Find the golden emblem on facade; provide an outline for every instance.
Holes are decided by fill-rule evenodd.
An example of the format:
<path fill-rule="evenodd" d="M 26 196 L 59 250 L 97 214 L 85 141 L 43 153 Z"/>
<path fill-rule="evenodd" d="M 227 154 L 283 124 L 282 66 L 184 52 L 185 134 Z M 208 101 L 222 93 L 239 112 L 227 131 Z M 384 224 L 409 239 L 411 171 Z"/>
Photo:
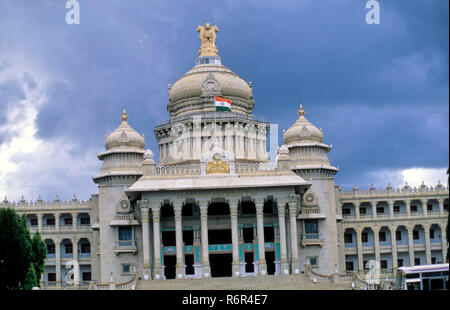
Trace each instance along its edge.
<path fill-rule="evenodd" d="M 217 153 L 214 157 L 214 158 L 212 161 L 208 162 L 208 165 L 206 171 L 207 174 L 226 173 L 230 173 L 230 169 L 227 163 L 227 162 L 221 160 L 219 155 Z"/>

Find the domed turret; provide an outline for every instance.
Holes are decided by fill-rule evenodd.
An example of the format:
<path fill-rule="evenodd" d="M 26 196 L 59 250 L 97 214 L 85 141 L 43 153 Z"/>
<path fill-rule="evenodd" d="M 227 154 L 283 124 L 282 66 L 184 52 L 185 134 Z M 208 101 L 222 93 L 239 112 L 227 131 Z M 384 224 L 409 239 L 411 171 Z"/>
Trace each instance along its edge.
<path fill-rule="evenodd" d="M 325 175 L 333 175 L 339 170 L 330 164 L 327 154 L 331 149 L 331 147 L 323 143 L 323 133 L 312 124 L 304 117 L 305 113 L 302 105 L 300 105 L 298 120 L 283 134 L 283 147 L 287 147 L 292 160 L 291 169 L 295 171 L 303 177 L 309 177 L 318 171 L 320 171 Z"/>
<path fill-rule="evenodd" d="M 128 117 L 124 108 L 121 117 L 122 121 L 118 128 L 105 138 L 105 146 L 106 150 L 98 155 L 99 160 L 104 161 L 100 171 L 100 174 L 94 177 L 94 182 L 100 184 L 106 182 L 111 182 L 112 176 L 116 179 L 120 178 L 121 182 L 116 180 L 113 182 L 120 182 L 131 183 L 137 180 L 142 174 L 142 163 L 144 159 L 145 142 L 144 137 L 137 133 L 127 122 Z"/>
<path fill-rule="evenodd" d="M 296 122 L 283 134 L 283 143 L 286 145 L 302 142 L 318 142 L 323 143 L 323 133 L 308 121 L 304 116 L 305 112 L 301 104 L 298 112 L 300 116 Z"/>
<path fill-rule="evenodd" d="M 106 137 L 105 142 L 105 146 L 106 150 L 117 149 L 132 149 L 134 148 L 142 150 L 145 148 L 145 144 L 144 137 L 138 134 L 127 122 L 128 117 L 124 108 L 121 117 L 122 121 L 119 127 L 108 136 Z"/>

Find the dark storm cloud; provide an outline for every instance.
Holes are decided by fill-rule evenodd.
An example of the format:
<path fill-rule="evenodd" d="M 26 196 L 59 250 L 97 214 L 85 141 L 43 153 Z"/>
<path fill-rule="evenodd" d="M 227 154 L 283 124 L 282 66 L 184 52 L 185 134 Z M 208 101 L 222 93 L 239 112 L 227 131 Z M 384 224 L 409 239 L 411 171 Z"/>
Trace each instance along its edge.
<path fill-rule="evenodd" d="M 400 169 L 412 166 L 431 167 L 446 167 L 448 161 L 448 1 L 381 0 L 381 25 L 365 24 L 365 1 L 210 1 L 206 6 L 204 1 L 81 1 L 81 25 L 65 25 L 65 1 L 3 1 L 0 5 L 0 39 L 7 42 L 11 53 L 18 52 L 55 80 L 48 83 L 47 93 L 48 103 L 38 112 L 38 136 L 44 139 L 64 137 L 84 148 L 103 149 L 104 136 L 119 126 L 121 110 L 126 107 L 133 127 L 141 133 L 145 131 L 147 144 L 156 154 L 158 150 L 153 133 L 155 122 L 167 118 L 167 84 L 172 83 L 193 66 L 199 45 L 195 27 L 207 21 L 219 25 L 220 31 L 216 42 L 225 65 L 253 83 L 255 102 L 255 114 L 270 117 L 270 122 L 279 124 L 281 142 L 281 129 L 287 129 L 296 119 L 300 96 L 309 120 L 324 130 L 326 143 L 335 145 L 329 156 L 342 170 L 337 176 L 337 183 L 368 183 L 366 173 L 381 169 Z"/>

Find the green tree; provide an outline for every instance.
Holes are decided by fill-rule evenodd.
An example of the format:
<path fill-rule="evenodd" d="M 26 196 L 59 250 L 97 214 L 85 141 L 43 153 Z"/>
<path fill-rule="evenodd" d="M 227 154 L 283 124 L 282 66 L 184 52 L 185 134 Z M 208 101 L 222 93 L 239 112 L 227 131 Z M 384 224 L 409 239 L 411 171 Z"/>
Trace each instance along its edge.
<path fill-rule="evenodd" d="M 31 261 L 37 279 L 35 283 L 34 284 L 35 286 L 39 286 L 39 282 L 41 275 L 44 271 L 44 263 L 47 256 L 47 249 L 46 245 L 41 238 L 39 232 L 36 232 L 32 239 L 31 240 L 31 248 L 32 254 Z"/>
<path fill-rule="evenodd" d="M 42 248 L 45 244 L 40 239 L 38 234 L 34 236 L 32 241 L 29 231 L 26 226 L 26 215 L 18 216 L 14 209 L 8 208 L 0 210 L 0 290 L 5 290 L 30 289 L 38 284 L 40 274 L 41 274 L 46 253 Z"/>

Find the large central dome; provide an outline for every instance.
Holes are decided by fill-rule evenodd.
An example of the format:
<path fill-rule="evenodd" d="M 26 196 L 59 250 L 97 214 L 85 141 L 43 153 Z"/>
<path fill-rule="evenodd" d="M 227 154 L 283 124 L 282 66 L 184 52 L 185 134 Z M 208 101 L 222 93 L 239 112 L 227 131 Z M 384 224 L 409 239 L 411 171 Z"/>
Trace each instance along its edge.
<path fill-rule="evenodd" d="M 196 65 L 180 78 L 171 86 L 169 84 L 169 102 L 167 108 L 171 117 L 202 112 L 214 111 L 214 96 L 220 96 L 232 101 L 231 108 L 233 112 L 251 114 L 254 106 L 254 103 L 251 84 L 246 82 L 237 74 L 221 64 L 221 59 L 218 55 L 218 51 L 213 42 L 209 41 L 203 41 L 201 36 L 202 45 L 199 51 L 199 56 L 196 61 Z"/>

